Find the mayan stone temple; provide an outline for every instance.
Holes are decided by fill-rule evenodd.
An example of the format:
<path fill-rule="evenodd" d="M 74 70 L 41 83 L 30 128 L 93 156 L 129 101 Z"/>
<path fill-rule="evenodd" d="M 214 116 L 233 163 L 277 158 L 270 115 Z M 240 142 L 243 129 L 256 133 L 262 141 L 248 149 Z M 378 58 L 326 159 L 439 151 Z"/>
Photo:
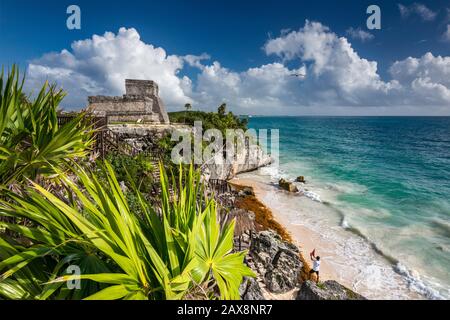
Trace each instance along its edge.
<path fill-rule="evenodd" d="M 148 80 L 139 80 L 125 79 L 126 92 L 122 97 L 116 96 L 92 96 L 88 97 L 88 111 L 94 114 L 108 117 L 108 121 L 113 122 L 120 122 L 157 123 L 169 124 L 169 118 L 163 102 L 159 96 L 159 91 L 158 86 L 154 81 Z"/>

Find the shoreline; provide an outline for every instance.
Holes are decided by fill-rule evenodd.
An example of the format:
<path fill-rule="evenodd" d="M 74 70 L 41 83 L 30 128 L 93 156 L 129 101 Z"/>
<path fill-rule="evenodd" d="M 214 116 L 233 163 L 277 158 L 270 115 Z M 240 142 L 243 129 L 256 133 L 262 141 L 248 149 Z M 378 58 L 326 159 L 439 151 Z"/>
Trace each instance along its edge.
<path fill-rule="evenodd" d="M 355 292 L 362 295 L 368 299 L 383 299 L 417 300 L 430 299 L 421 291 L 421 283 L 407 273 L 400 272 L 384 255 L 380 255 L 366 239 L 351 232 L 342 226 L 340 217 L 324 215 L 324 211 L 323 203 L 314 201 L 307 197 L 304 197 L 281 190 L 274 183 L 268 183 L 248 174 L 241 174 L 228 181 L 231 185 L 251 188 L 255 194 L 254 201 L 261 204 L 279 227 L 290 237 L 292 243 L 300 249 L 302 262 L 304 262 L 305 267 L 301 275 L 303 281 L 310 269 L 309 253 L 314 249 L 321 258 L 320 281 L 334 280 Z M 252 211 L 252 208 L 246 208 Z"/>
<path fill-rule="evenodd" d="M 309 280 L 309 272 L 311 268 L 310 260 L 305 257 L 315 248 L 319 256 L 321 252 L 328 251 L 331 249 L 329 244 L 321 238 L 320 234 L 304 226 L 296 225 L 289 223 L 286 218 L 266 201 L 268 191 L 264 190 L 259 182 L 250 179 L 235 177 L 228 182 L 235 187 L 242 188 L 247 187 L 253 190 L 255 196 L 250 196 L 246 201 L 238 202 L 237 206 L 254 212 L 256 217 L 256 222 L 264 227 L 264 229 L 272 229 L 278 233 L 283 239 L 297 246 L 300 252 L 300 258 L 303 264 L 301 275 L 302 281 Z M 344 281 L 339 276 L 335 269 L 326 259 L 322 259 L 320 274 L 320 281 L 335 280 L 347 287 L 353 290 L 352 282 Z"/>

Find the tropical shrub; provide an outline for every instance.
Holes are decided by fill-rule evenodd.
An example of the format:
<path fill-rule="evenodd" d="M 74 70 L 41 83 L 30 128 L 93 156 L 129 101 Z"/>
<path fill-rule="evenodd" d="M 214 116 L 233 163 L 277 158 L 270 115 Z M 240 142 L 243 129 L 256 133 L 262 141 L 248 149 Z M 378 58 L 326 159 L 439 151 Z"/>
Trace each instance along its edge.
<path fill-rule="evenodd" d="M 0 217 L 25 218 L 33 223 L 31 227 L 0 221 L 0 227 L 19 233 L 21 237 L 15 240 L 0 232 L 0 296 L 9 299 L 79 299 L 165 299 L 200 298 L 199 293 L 204 298 L 239 299 L 238 288 L 244 276 L 255 276 L 243 262 L 245 252 L 233 252 L 234 220 L 221 228 L 218 222 L 215 200 L 205 198 L 199 175 L 191 166 L 189 172 L 181 172 L 177 181 L 172 175 L 171 180 L 160 165 L 161 186 L 160 208 L 155 208 L 147 202 L 134 187 L 143 214 L 142 220 L 133 214 L 110 164 L 106 162 L 104 166 L 106 180 L 101 180 L 94 174 L 79 167 L 75 168 L 76 180 L 61 174 L 67 192 L 62 196 L 55 195 L 36 183 L 26 187 L 21 195 L 3 189 L 4 199 L 0 199 Z M 69 279 L 81 279 L 81 290 L 68 290 L 65 285 Z M 80 267 L 81 275 L 65 275 L 65 269 L 74 263 Z"/>
<path fill-rule="evenodd" d="M 45 83 L 35 98 L 31 102 L 26 98 L 23 92 L 24 79 L 20 80 L 19 71 L 14 65 L 6 77 L 2 71 L 0 75 L 0 184 L 8 185 L 28 178 L 33 180 L 40 175 L 47 175 L 55 173 L 54 169 L 63 167 L 74 160 L 85 156 L 91 143 L 91 133 L 88 126 L 81 115 L 69 123 L 61 127 L 58 126 L 57 113 L 59 104 L 64 96 L 64 92 L 55 90 L 55 87 Z"/>
<path fill-rule="evenodd" d="M 123 181 L 129 189 L 131 186 L 131 181 L 137 185 L 140 192 L 146 194 L 150 192 L 154 183 L 152 173 L 154 170 L 158 170 L 160 168 L 154 167 L 152 163 L 144 153 L 141 153 L 135 156 L 130 156 L 125 154 L 113 153 L 108 153 L 106 159 L 113 168 L 118 181 Z"/>
<path fill-rule="evenodd" d="M 217 129 L 221 131 L 224 137 L 227 129 L 241 129 L 245 131 L 247 130 L 247 119 L 238 117 L 231 112 L 226 113 L 226 103 L 219 106 L 217 112 L 190 111 L 170 112 L 169 115 L 170 121 L 176 123 L 184 123 L 190 125 L 194 125 L 194 121 L 202 121 L 203 130 L 213 129 Z"/>

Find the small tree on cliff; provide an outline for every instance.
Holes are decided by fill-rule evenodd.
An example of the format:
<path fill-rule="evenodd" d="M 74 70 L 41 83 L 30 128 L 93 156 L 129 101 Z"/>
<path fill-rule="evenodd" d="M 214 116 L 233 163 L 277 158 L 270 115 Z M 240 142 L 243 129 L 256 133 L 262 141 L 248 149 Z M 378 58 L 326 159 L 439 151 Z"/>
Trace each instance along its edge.
<path fill-rule="evenodd" d="M 192 109 L 192 105 L 190 103 L 186 103 L 184 107 L 185 107 L 186 111 L 187 112 L 188 112 Z M 184 120 L 183 122 L 185 123 L 186 121 L 186 115 L 185 113 Z"/>
<path fill-rule="evenodd" d="M 217 111 L 219 115 L 220 116 L 224 116 L 226 112 L 226 107 L 227 107 L 226 103 L 222 103 L 218 108 L 218 111 Z"/>

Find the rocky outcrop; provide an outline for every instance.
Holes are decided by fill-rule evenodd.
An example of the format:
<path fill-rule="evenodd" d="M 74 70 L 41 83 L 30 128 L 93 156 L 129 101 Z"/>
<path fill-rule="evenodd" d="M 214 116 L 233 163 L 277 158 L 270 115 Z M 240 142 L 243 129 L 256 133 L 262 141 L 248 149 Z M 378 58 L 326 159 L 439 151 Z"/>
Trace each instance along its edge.
<path fill-rule="evenodd" d="M 252 258 L 252 262 L 248 264 L 261 275 L 268 290 L 275 293 L 284 293 L 296 287 L 299 283 L 299 278 L 301 270 L 303 266 L 299 256 L 300 252 L 296 246 L 282 240 L 280 236 L 272 231 L 262 231 L 255 235 L 253 239 L 250 251 L 250 255 Z"/>
<path fill-rule="evenodd" d="M 171 135 L 174 130 L 181 130 L 191 132 L 192 128 L 186 125 L 172 124 L 128 124 L 109 124 L 107 128 L 114 132 L 118 137 L 120 141 L 124 141 L 132 146 L 137 150 L 145 151 L 148 150 L 153 150 L 158 148 L 158 141 L 166 136 Z"/>
<path fill-rule="evenodd" d="M 218 160 L 214 158 L 205 160 L 205 162 L 201 167 L 202 175 L 205 181 L 209 181 L 210 179 L 229 180 L 239 173 L 251 171 L 263 166 L 269 165 L 272 161 L 270 155 L 266 154 L 260 146 L 255 144 L 248 144 L 242 148 L 238 148 L 235 159 L 229 163 L 223 159 Z M 176 124 L 136 124 L 128 123 L 126 124 L 116 124 L 108 125 L 108 128 L 116 134 L 120 140 L 129 144 L 137 150 L 153 150 L 158 148 L 158 141 L 164 137 L 172 134 L 173 130 L 187 131 L 185 132 L 194 133 L 194 128 L 191 126 Z M 219 153 L 216 157 L 223 157 Z"/>
<path fill-rule="evenodd" d="M 301 183 L 306 183 L 305 178 L 304 176 L 298 176 L 295 181 Z"/>
<path fill-rule="evenodd" d="M 239 290 L 240 295 L 242 300 L 264 300 L 264 297 L 261 289 L 256 279 L 254 278 L 248 278 L 246 277 L 240 287 Z"/>
<path fill-rule="evenodd" d="M 202 173 L 206 178 L 207 180 L 211 179 L 228 180 L 236 176 L 237 174 L 255 170 L 261 167 L 266 166 L 272 163 L 272 159 L 270 155 L 266 154 L 260 146 L 255 144 L 249 144 L 244 147 L 239 149 L 236 154 L 235 159 L 229 163 L 224 159 L 217 159 L 213 158 L 202 166 Z"/>
<path fill-rule="evenodd" d="M 366 298 L 333 280 L 328 280 L 324 282 L 319 284 L 319 285 L 312 281 L 308 280 L 303 283 L 297 295 L 296 300 L 366 300 Z"/>
<path fill-rule="evenodd" d="M 241 197 L 249 196 L 253 196 L 255 195 L 253 190 L 251 190 L 253 189 L 249 187 L 245 187 L 237 193 Z"/>
<path fill-rule="evenodd" d="M 279 180 L 279 186 L 283 189 L 289 192 L 293 192 L 294 193 L 299 191 L 296 185 L 292 182 L 286 180 L 282 178 L 282 179 Z"/>

